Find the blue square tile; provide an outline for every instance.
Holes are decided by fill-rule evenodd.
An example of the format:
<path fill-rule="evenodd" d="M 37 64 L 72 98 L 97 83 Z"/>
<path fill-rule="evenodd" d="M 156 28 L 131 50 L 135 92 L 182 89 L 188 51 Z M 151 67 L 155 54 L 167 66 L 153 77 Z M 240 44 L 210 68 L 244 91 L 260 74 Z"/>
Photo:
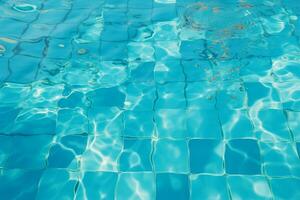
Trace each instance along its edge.
<path fill-rule="evenodd" d="M 192 82 L 187 84 L 186 91 L 186 95 L 187 99 L 188 107 L 194 109 L 215 109 L 216 99 L 216 87 L 217 86 L 212 83 L 208 82 Z"/>
<path fill-rule="evenodd" d="M 67 136 L 59 138 L 59 140 L 51 146 L 51 148 L 49 152 L 48 161 L 48 167 L 51 168 L 67 168 L 76 169 L 80 166 L 79 165 L 77 158 L 78 157 L 83 154 L 85 150 L 87 145 L 87 141 L 88 137 L 87 136 L 77 135 L 73 135 L 71 136 Z"/>
<path fill-rule="evenodd" d="M 202 54 L 205 49 L 204 45 L 204 41 L 202 40 L 195 40 L 193 41 L 182 41 L 180 48 L 180 51 L 182 58 L 187 59 L 185 60 L 192 59 L 201 59 L 203 57 Z"/>
<path fill-rule="evenodd" d="M 245 198 L 262 200 L 273 199 L 273 197 L 268 181 L 266 177 L 260 176 L 228 176 L 228 182 L 232 198 L 233 199 L 241 199 Z"/>
<path fill-rule="evenodd" d="M 154 80 L 154 71 L 155 63 L 153 62 L 133 62 L 129 64 L 130 74 L 131 81 L 136 82 L 150 82 Z"/>
<path fill-rule="evenodd" d="M 18 53 L 22 55 L 36 57 L 41 57 L 43 56 L 43 52 L 45 47 L 45 41 L 43 39 L 36 42 L 24 42 L 20 43 L 19 50 L 19 52 Z"/>
<path fill-rule="evenodd" d="M 163 174 L 157 174 L 156 177 L 156 199 L 159 200 L 171 199 L 184 200 L 189 199 L 188 177 L 187 175 L 179 174 L 165 173 L 161 173 Z"/>
<path fill-rule="evenodd" d="M 128 56 L 127 51 L 127 43 L 123 42 L 108 42 L 102 41 L 101 44 L 101 59 L 105 61 L 122 60 L 126 60 Z"/>
<path fill-rule="evenodd" d="M 240 69 L 241 65 L 240 61 L 235 59 L 232 59 L 228 61 L 219 61 L 214 63 L 213 67 L 213 71 L 214 75 L 213 80 L 230 81 L 238 81 L 240 77 Z"/>
<path fill-rule="evenodd" d="M 179 60 L 172 60 L 168 61 L 169 60 L 161 62 L 156 62 L 154 71 L 155 75 L 155 81 L 159 83 L 172 82 L 184 82 L 185 80 L 184 74 L 183 73 L 183 69 Z"/>
<path fill-rule="evenodd" d="M 153 112 L 151 111 L 127 111 L 125 112 L 124 113 L 124 135 L 132 137 L 152 137 L 154 133 L 154 125 Z"/>
<path fill-rule="evenodd" d="M 218 113 L 216 110 L 204 109 L 188 109 L 187 112 L 187 127 L 189 135 L 192 138 L 213 139 L 221 139 L 222 137 L 222 128 L 220 122 L 219 123 Z"/>
<path fill-rule="evenodd" d="M 76 177 L 76 172 L 70 172 L 64 169 L 47 169 L 40 178 L 38 191 L 36 195 L 35 199 L 40 200 L 44 199 L 47 195 L 49 199 L 53 200 L 61 198 L 65 198 L 66 199 L 70 198 L 74 198 L 75 194 L 74 193 L 74 189 L 80 177 Z M 56 183 L 54 184 L 51 183 Z"/>
<path fill-rule="evenodd" d="M 245 198 L 254 199 L 262 199 L 260 200 L 267 199 L 273 199 L 273 195 L 269 186 L 268 180 L 263 176 L 228 176 L 228 178 L 227 178 L 232 198 L 235 199 Z"/>
<path fill-rule="evenodd" d="M 154 43 L 155 51 L 155 59 L 159 61 L 164 60 L 172 60 L 179 59 L 181 58 L 180 49 L 180 42 L 176 40 L 172 41 L 157 41 Z"/>
<path fill-rule="evenodd" d="M 47 58 L 58 59 L 66 59 L 70 58 L 72 50 L 71 42 L 67 40 L 63 39 L 51 39 L 49 42 L 47 50 L 47 54 L 46 56 Z"/>
<path fill-rule="evenodd" d="M 116 200 L 131 199 L 139 199 L 141 198 L 146 200 L 150 200 L 155 199 L 155 175 L 151 173 L 121 173 L 118 178 L 118 181 L 116 187 L 116 193 L 115 198 Z M 136 187 L 138 184 L 139 192 L 137 192 L 137 188 Z"/>
<path fill-rule="evenodd" d="M 61 135 L 66 135 L 81 134 L 88 133 L 88 119 L 86 110 L 80 108 L 77 108 L 73 109 L 61 109 L 58 111 L 57 118 L 56 134 Z"/>
<path fill-rule="evenodd" d="M 223 110 L 219 110 L 220 120 L 222 124 L 222 130 L 225 138 L 228 139 L 232 139 L 251 138 L 255 138 L 254 128 L 252 123 L 250 119 L 248 110 L 237 110 L 221 109 Z"/>
<path fill-rule="evenodd" d="M 258 145 L 256 140 L 248 139 L 234 139 L 236 140 L 231 140 L 226 144 L 225 157 L 225 162 L 226 172 L 229 174 L 235 174 L 254 175 L 261 174 L 261 158 Z"/>
<path fill-rule="evenodd" d="M 42 170 L 24 170 L 19 169 L 15 170 L 5 170 L 1 173 L 0 178 L 0 194 L 1 198 L 8 199 L 35 199 L 39 188 L 39 181 L 41 176 L 43 172 Z"/>
<path fill-rule="evenodd" d="M 91 107 L 88 111 L 88 112 L 89 134 L 98 135 L 117 135 L 119 136 L 123 134 L 124 128 L 123 118 L 122 111 L 119 109 L 115 107 L 110 107 L 112 108 L 106 107 Z"/>
<path fill-rule="evenodd" d="M 174 4 L 172 4 L 167 6 L 161 7 L 155 7 L 153 8 L 152 19 L 154 21 L 168 21 L 172 20 L 177 17 L 176 8 Z"/>
<path fill-rule="evenodd" d="M 273 86 L 267 83 L 253 82 L 246 82 L 245 84 L 245 88 L 247 93 L 248 99 L 248 106 L 252 106 L 256 104 L 258 101 L 262 101 L 264 102 L 264 106 L 280 106 L 280 100 L 278 92 Z"/>
<path fill-rule="evenodd" d="M 191 195 L 190 199 L 192 200 L 207 199 L 212 199 L 210 200 L 216 199 L 220 199 L 229 200 L 229 192 L 227 186 L 226 178 L 223 176 L 202 175 L 201 175 L 191 175 L 190 178 L 190 185 Z"/>
<path fill-rule="evenodd" d="M 188 137 L 187 120 L 187 115 L 185 110 L 181 109 L 161 109 L 156 111 L 155 115 L 155 119 L 157 136 L 159 138 L 172 138 L 176 139 L 180 138 L 184 138 Z"/>
<path fill-rule="evenodd" d="M 106 41 L 115 41 L 113 42 L 120 41 L 124 41 L 128 40 L 128 31 L 127 25 L 111 24 L 107 24 L 109 23 L 105 24 L 101 35 L 101 40 Z M 113 33 L 115 34 L 110 34 Z"/>
<path fill-rule="evenodd" d="M 125 99 L 125 95 L 123 92 L 122 93 L 118 87 L 113 87 L 109 88 L 101 88 L 91 91 L 87 93 L 87 96 L 94 106 L 103 107 L 115 107 L 113 106 L 119 107 L 123 107 Z"/>
<path fill-rule="evenodd" d="M 128 59 L 131 63 L 131 61 L 136 61 L 151 62 L 155 61 L 154 54 L 155 56 L 155 50 L 152 43 L 150 42 L 129 42 L 128 45 Z"/>
<path fill-rule="evenodd" d="M 217 99 L 217 104 L 216 106 L 220 109 L 226 108 L 231 109 L 244 109 L 248 108 L 247 101 L 248 97 L 243 84 L 242 82 L 233 82 L 230 81 L 223 83 L 223 87 L 219 92 L 218 90 Z"/>
<path fill-rule="evenodd" d="M 92 77 L 93 75 L 93 79 L 92 83 L 96 85 L 100 86 L 100 88 L 108 90 L 112 89 L 113 90 L 116 88 L 120 90 L 122 93 L 121 88 L 116 87 L 119 86 L 127 80 L 129 76 L 129 71 L 127 66 L 127 62 L 122 60 L 117 60 L 113 61 L 101 61 L 99 64 L 96 60 L 97 69 L 95 70 L 99 72 L 97 73 L 93 70 L 90 71 Z M 118 97 L 122 99 L 124 97 Z M 87 81 L 83 82 L 84 83 Z"/>
<path fill-rule="evenodd" d="M 261 142 L 260 145 L 261 152 L 263 163 L 264 161 L 264 170 L 266 175 L 274 177 L 275 176 L 289 176 L 300 177 L 300 160 L 295 147 L 293 143 L 282 142 L 270 143 L 265 143 Z"/>
<path fill-rule="evenodd" d="M 185 74 L 186 74 L 187 81 L 207 81 L 212 79 L 213 73 L 211 65 L 208 61 L 202 60 L 185 60 L 187 61 L 182 61 L 182 66 L 183 64 Z"/>
<path fill-rule="evenodd" d="M 178 42 L 179 42 L 178 38 L 179 32 L 177 25 L 178 24 L 174 21 L 164 21 L 160 22 L 156 22 L 153 26 L 154 31 L 153 35 L 153 39 L 156 41 L 161 41 L 163 42 L 159 44 L 164 44 L 163 41 Z M 177 46 L 179 45 L 176 45 L 176 50 L 179 50 Z"/>
<path fill-rule="evenodd" d="M 300 185 L 300 180 L 295 178 L 291 178 L 287 177 L 288 178 L 275 178 L 270 180 L 270 184 L 274 195 L 277 199 L 299 199 L 300 197 L 300 193 L 299 189 Z"/>
<path fill-rule="evenodd" d="M 201 140 L 197 139 L 193 139 L 189 141 L 189 143 L 190 163 L 191 173 L 205 173 L 222 174 L 224 173 L 223 164 L 223 160 L 225 145 L 219 140 L 207 140 L 205 139 Z"/>
<path fill-rule="evenodd" d="M 36 74 L 38 70 L 40 60 L 32 57 L 17 55 L 19 56 L 12 57 L 14 58 L 9 61 L 11 73 L 8 79 L 9 82 L 20 83 L 30 83 L 34 81 L 35 79 Z"/>
<path fill-rule="evenodd" d="M 23 22 L 7 18 L 1 18 L 0 21 L 0 27 L 5 27 L 5 29 L 1 29 L 0 32 L 0 33 L 2 37 L 6 37 L 10 38 L 10 37 L 14 38 L 18 38 L 22 35 L 26 28 L 27 24 Z"/>
<path fill-rule="evenodd" d="M 245 81 L 259 81 L 259 80 L 261 76 L 268 77 L 268 75 L 272 67 L 272 63 L 270 58 L 258 58 L 254 57 L 250 59 L 246 59 L 242 60 L 242 66 L 240 70 L 240 72 L 241 78 Z"/>
<path fill-rule="evenodd" d="M 117 183 L 117 177 L 118 177 L 117 173 L 107 172 L 84 172 L 83 175 L 82 179 L 78 187 L 78 190 L 76 194 L 76 199 L 85 199 L 83 198 L 92 199 L 102 199 L 104 198 L 108 200 L 114 200 L 116 183 Z"/>
<path fill-rule="evenodd" d="M 136 83 L 132 83 L 126 84 L 126 87 L 122 88 L 126 93 L 127 95 L 125 104 L 124 108 L 128 110 L 145 111 L 153 111 L 155 101 L 156 97 L 156 90 L 155 86 L 153 82 L 134 82 Z"/>
<path fill-rule="evenodd" d="M 80 169 L 84 171 L 115 172 L 119 171 L 118 161 L 123 150 L 123 139 L 117 136 L 111 136 L 103 135 L 99 136 L 88 136 L 87 147 L 83 153 L 80 160 Z"/>
<path fill-rule="evenodd" d="M 50 149 L 48 158 L 47 162 L 48 164 L 48 168 L 61 168 L 74 169 L 78 169 L 78 162 L 75 157 L 74 153 L 72 151 L 66 150 L 64 146 L 59 144 L 53 144 Z"/>
<path fill-rule="evenodd" d="M 186 140 L 178 140 L 164 139 L 160 139 L 155 143 L 153 156 L 155 171 L 158 172 L 168 172 L 181 173 L 185 173 L 189 172 L 188 147 Z"/>
<path fill-rule="evenodd" d="M 156 104 L 156 108 L 159 109 L 163 108 L 164 109 L 168 109 L 185 108 L 186 106 L 186 101 L 184 89 L 185 88 L 185 84 L 181 82 L 176 82 L 174 83 L 167 83 L 159 85 L 157 85 L 158 100 L 157 100 Z"/>
<path fill-rule="evenodd" d="M 124 139 L 124 150 L 121 155 L 119 163 L 121 172 L 122 171 L 152 171 L 151 160 L 152 143 L 151 139 Z"/>
<path fill-rule="evenodd" d="M 274 109 L 261 109 L 258 114 L 257 119 L 251 119 L 254 121 L 254 125 L 258 132 L 256 137 L 260 139 L 262 141 L 272 141 L 270 142 L 279 141 L 287 141 L 291 140 L 291 135 L 288 126 L 287 120 L 283 111 L 284 110 Z"/>
<path fill-rule="evenodd" d="M 10 141 L 12 145 L 10 151 L 9 155 L 6 161 L 6 168 L 11 169 L 15 168 L 30 169 L 42 169 L 47 166 L 46 165 L 46 161 L 49 151 L 50 147 L 52 143 L 53 136 L 45 135 L 41 135 L 43 136 L 17 136 L 13 137 Z M 14 148 L 17 146 L 19 148 Z"/>

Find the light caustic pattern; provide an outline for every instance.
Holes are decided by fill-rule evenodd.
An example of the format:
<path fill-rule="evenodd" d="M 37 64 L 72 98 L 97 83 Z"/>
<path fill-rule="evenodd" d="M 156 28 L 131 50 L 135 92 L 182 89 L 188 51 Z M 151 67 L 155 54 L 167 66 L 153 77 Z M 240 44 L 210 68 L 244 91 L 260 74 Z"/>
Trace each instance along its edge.
<path fill-rule="evenodd" d="M 118 0 L 38 0 L 0 0 L 0 105 L 0 199 L 10 200 L 55 199 L 132 199 L 152 200 L 248 199 L 300 200 L 300 94 L 300 3 L 296 0 Z"/>

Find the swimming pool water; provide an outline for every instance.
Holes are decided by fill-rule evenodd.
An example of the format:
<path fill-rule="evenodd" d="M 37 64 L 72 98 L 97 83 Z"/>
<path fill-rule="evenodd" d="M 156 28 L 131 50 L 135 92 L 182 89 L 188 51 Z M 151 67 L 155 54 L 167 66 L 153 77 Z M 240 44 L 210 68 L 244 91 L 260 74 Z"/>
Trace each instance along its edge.
<path fill-rule="evenodd" d="M 0 0 L 0 200 L 69 199 L 164 200 L 168 199 L 177 200 L 255 200 L 259 199 L 300 200 L 300 10 L 300 3 L 295 0 L 73 0 Z"/>

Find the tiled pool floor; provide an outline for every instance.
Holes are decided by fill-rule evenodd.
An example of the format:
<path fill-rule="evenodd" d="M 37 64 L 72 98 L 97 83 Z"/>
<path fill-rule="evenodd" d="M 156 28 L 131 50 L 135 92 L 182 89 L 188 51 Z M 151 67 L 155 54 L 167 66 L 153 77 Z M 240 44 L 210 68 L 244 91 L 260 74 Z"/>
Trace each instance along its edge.
<path fill-rule="evenodd" d="M 83 199 L 150 200 L 254 200 L 263 199 L 286 200 L 300 200 L 300 3 L 296 0 L 88 0 L 0 0 L 0 200 L 55 200 Z"/>

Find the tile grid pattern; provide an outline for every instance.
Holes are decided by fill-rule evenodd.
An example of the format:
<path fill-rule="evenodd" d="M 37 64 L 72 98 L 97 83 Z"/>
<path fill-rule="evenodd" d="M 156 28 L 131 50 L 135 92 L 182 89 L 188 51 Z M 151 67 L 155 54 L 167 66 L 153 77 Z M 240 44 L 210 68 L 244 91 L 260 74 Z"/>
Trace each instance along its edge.
<path fill-rule="evenodd" d="M 185 39 L 182 32 L 178 34 L 178 18 L 189 1 L 166 4 L 149 1 L 142 3 L 130 1 L 97 1 L 84 4 L 77 1 L 66 1 L 60 17 L 53 1 L 44 1 L 38 6 L 39 12 L 20 14 L 10 9 L 14 1 L 7 3 L 1 0 L 0 7 L 8 15 L 0 18 L 0 24 L 9 27 L 0 32 L 0 41 L 7 50 L 1 58 L 0 120 L 0 194 L 8 199 L 14 199 L 16 194 L 5 191 L 24 191 L 22 199 L 43 199 L 45 195 L 57 198 L 62 196 L 78 199 L 127 199 L 134 194 L 134 199 L 207 199 L 216 194 L 222 199 L 237 199 L 241 198 L 258 199 L 296 199 L 300 195 L 296 188 L 300 185 L 299 173 L 300 159 L 299 118 L 298 81 L 299 71 L 292 66 L 281 69 L 282 65 L 290 65 L 299 53 L 299 23 L 294 25 L 293 36 L 286 33 L 291 28 L 288 23 L 285 30 L 277 36 L 284 41 L 277 46 L 266 38 L 262 38 L 270 46 L 266 49 L 254 46 L 250 43 L 248 51 L 232 46 L 244 41 L 229 40 L 219 43 L 204 39 Z M 285 42 L 294 45 L 296 50 L 275 52 Z M 282 7 L 289 11 L 291 3 L 282 1 Z M 294 192 L 287 193 L 280 189 L 286 185 Z M 226 54 L 228 46 L 232 54 L 223 59 L 221 54 Z M 54 16 L 63 18 L 51 25 Z M 28 178 L 34 187 L 26 188 Z M 295 7 L 293 12 L 300 14 L 299 8 Z M 52 182 L 56 183 L 53 189 L 48 187 Z M 120 18 L 115 18 L 114 12 L 120 14 Z M 225 46 L 224 53 L 218 45 Z"/>

